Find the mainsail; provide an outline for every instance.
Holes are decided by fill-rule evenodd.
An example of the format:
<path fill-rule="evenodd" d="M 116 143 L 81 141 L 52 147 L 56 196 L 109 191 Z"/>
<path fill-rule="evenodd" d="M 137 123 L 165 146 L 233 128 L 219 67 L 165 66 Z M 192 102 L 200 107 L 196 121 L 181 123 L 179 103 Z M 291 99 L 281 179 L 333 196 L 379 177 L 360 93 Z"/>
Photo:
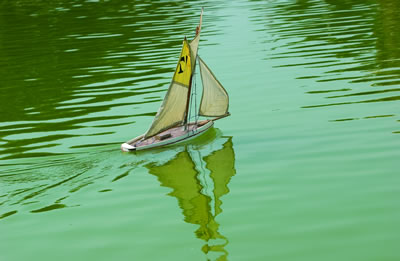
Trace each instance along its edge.
<path fill-rule="evenodd" d="M 180 57 L 171 83 L 163 102 L 156 115 L 151 126 L 145 135 L 145 138 L 151 137 L 169 128 L 180 124 L 184 121 L 186 105 L 187 104 L 188 88 L 190 84 L 192 73 L 192 61 L 190 47 L 186 39 L 185 38 Z"/>
<path fill-rule="evenodd" d="M 228 95 L 226 91 L 222 85 L 216 78 L 212 72 L 209 68 L 199 56 L 200 71 L 203 87 L 203 93 L 200 106 L 199 115 L 203 116 L 216 117 L 224 116 L 229 115 L 228 109 L 229 105 L 229 99 Z"/>
<path fill-rule="evenodd" d="M 188 104 L 190 96 L 190 90 L 192 75 L 195 69 L 197 53 L 199 42 L 203 11 L 202 9 L 199 25 L 196 30 L 196 36 L 189 44 L 185 37 L 179 60 L 172 81 L 162 104 L 157 113 L 149 130 L 145 133 L 144 138 L 148 138 L 154 136 L 163 131 L 171 127 L 180 125 L 184 123 L 187 116 Z"/>

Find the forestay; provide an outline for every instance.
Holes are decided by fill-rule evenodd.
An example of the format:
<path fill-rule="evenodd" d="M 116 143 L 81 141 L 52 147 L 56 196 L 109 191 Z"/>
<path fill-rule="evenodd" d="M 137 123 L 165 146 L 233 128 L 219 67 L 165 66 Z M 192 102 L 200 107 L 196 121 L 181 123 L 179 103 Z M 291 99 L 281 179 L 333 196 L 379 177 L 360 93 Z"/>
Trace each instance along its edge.
<path fill-rule="evenodd" d="M 199 115 L 203 116 L 216 117 L 228 115 L 229 99 L 228 95 L 226 91 L 222 85 L 216 78 L 212 72 L 209 68 L 199 56 L 200 73 L 203 85 L 203 93 L 200 106 Z"/>

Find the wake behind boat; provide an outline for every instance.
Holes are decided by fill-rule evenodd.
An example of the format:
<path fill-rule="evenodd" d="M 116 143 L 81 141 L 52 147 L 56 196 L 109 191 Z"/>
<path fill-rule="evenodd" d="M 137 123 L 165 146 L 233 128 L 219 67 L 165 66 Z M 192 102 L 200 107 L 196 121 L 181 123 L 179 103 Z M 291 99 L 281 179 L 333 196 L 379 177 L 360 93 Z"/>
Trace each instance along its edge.
<path fill-rule="evenodd" d="M 228 116 L 229 98 L 227 93 L 223 86 L 216 78 L 210 69 L 197 54 L 201 30 L 203 10 L 201 12 L 199 25 L 196 29 L 196 34 L 193 40 L 189 43 L 185 37 L 180 57 L 169 88 L 161 106 L 158 111 L 148 131 L 144 134 L 126 142 L 121 145 L 122 151 L 130 151 L 141 150 L 170 145 L 185 141 L 198 136 L 205 132 L 213 126 L 214 121 Z M 193 77 L 196 67 L 196 60 L 199 64 L 203 90 L 199 109 L 195 111 L 194 121 L 190 123 L 190 109 L 193 102 L 196 103 L 196 93 L 192 87 Z M 204 120 L 199 120 L 199 116 L 208 117 Z"/>

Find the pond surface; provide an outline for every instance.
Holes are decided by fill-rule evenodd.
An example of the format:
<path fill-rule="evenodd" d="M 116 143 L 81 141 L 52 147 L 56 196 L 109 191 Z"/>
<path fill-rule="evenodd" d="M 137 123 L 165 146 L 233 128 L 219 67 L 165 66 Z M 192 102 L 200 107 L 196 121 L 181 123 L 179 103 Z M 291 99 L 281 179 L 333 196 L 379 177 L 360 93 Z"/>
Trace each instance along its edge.
<path fill-rule="evenodd" d="M 24 260 L 330 260 L 399 260 L 400 224 L 400 32 L 400 1 L 322 0 L 275 1 L 134 1 L 51 1 L 5 0 L 0 3 L 0 240 L 0 259 L 5 261 Z M 184 36 L 193 37 L 202 6 L 204 13 L 199 53 L 229 93 L 231 116 L 216 122 L 215 128 L 191 143 L 143 153 L 124 153 L 119 150 L 120 143 L 146 132 L 165 94 L 175 68 Z"/>

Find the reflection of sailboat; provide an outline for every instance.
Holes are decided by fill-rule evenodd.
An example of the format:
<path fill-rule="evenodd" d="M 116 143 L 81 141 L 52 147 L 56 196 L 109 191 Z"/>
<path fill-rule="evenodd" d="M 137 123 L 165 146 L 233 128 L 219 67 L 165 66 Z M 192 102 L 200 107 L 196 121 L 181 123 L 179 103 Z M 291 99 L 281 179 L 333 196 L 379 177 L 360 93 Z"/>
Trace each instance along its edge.
<path fill-rule="evenodd" d="M 162 186 L 174 189 L 169 195 L 176 197 L 181 208 L 186 222 L 200 226 L 195 232 L 196 236 L 206 242 L 202 249 L 203 253 L 216 252 L 221 254 L 218 260 L 224 260 L 228 254 L 224 248 L 228 242 L 227 238 L 220 234 L 219 229 L 219 225 L 216 220 L 216 216 L 222 212 L 221 203 L 222 205 L 221 197 L 229 192 L 228 185 L 231 178 L 236 172 L 234 166 L 235 160 L 232 139 L 231 137 L 223 144 L 221 149 L 213 151 L 206 156 L 199 158 L 200 162 L 196 164 L 195 155 L 201 151 L 193 150 L 191 153 L 187 148 L 183 151 L 178 153 L 175 157 L 166 163 L 160 166 L 154 163 L 147 164 L 146 166 L 151 174 L 156 175 Z M 203 167 L 205 161 L 205 168 L 209 170 L 209 174 Z"/>
<path fill-rule="evenodd" d="M 203 12 L 202 10 L 199 25 L 196 29 L 196 34 L 194 38 L 190 43 L 184 38 L 181 54 L 173 77 L 169 88 L 161 106 L 148 131 L 144 134 L 126 142 L 121 145 L 122 151 L 131 151 L 148 149 L 177 143 L 191 138 L 200 135 L 213 126 L 214 121 L 230 115 L 228 111 L 229 101 L 228 94 L 224 88 L 207 65 L 197 55 L 199 43 Z M 203 88 L 202 96 L 199 108 L 196 108 L 196 93 L 195 88 L 192 88 L 192 81 L 198 59 Z M 190 123 L 190 115 L 191 103 L 195 103 L 195 120 Z M 198 116 L 212 117 L 209 119 L 198 121 Z"/>

